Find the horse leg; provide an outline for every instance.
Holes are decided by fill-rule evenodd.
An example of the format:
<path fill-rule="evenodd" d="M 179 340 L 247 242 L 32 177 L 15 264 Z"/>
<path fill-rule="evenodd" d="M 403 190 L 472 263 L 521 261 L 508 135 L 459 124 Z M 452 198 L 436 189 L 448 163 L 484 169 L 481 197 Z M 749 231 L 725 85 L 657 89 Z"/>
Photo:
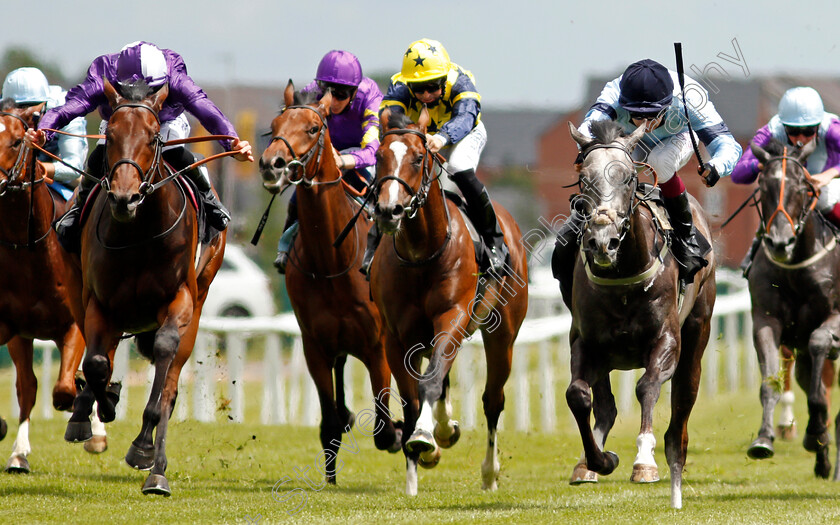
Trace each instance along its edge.
<path fill-rule="evenodd" d="M 149 400 L 144 410 L 140 432 L 130 445 L 124 459 L 127 464 L 136 470 L 150 470 L 154 464 L 154 450 L 153 433 L 157 421 L 153 420 L 154 412 Z M 151 360 L 154 356 L 154 349 L 156 338 L 156 332 L 147 332 L 135 336 L 138 353 Z"/>
<path fill-rule="evenodd" d="M 333 388 L 332 365 L 330 360 L 324 353 L 318 342 L 304 335 L 303 344 L 308 370 L 315 384 L 321 408 L 320 440 L 325 458 L 323 473 L 328 484 L 336 484 L 336 460 L 342 439 L 342 421 L 336 406 L 335 395 Z M 349 431 L 349 427 L 345 429 Z"/>
<path fill-rule="evenodd" d="M 381 347 L 377 347 L 368 359 L 367 366 L 369 373 L 371 386 L 374 399 L 374 407 L 376 415 L 376 420 L 374 436 L 374 442 L 377 449 L 395 453 L 402 449 L 402 429 L 396 428 L 389 407 L 390 399 L 392 392 L 390 387 L 391 373 Z M 396 398 L 404 405 L 402 398 L 397 394 Z"/>
<path fill-rule="evenodd" d="M 780 370 L 779 351 L 780 328 L 776 320 L 770 319 L 758 319 L 754 318 L 754 328 L 753 337 L 762 379 L 760 390 L 760 399 L 762 406 L 762 422 L 757 436 L 748 449 L 747 453 L 750 458 L 757 459 L 771 458 L 774 454 L 773 442 L 775 438 L 773 427 L 773 415 L 775 407 L 780 398 L 780 392 L 772 380 L 776 377 Z"/>
<path fill-rule="evenodd" d="M 340 355 L 335 360 L 333 368 L 335 379 L 336 406 L 339 417 L 340 425 L 342 429 L 352 429 L 355 422 L 355 415 L 346 405 L 344 385 L 344 370 L 347 359 L 347 355 Z"/>
<path fill-rule="evenodd" d="M 516 331 L 510 324 L 511 319 L 508 317 L 492 331 L 483 327 L 482 331 L 487 367 L 487 375 L 484 393 L 482 397 L 488 432 L 486 456 L 481 465 L 482 479 L 482 490 L 496 490 L 500 469 L 497 447 L 497 432 L 498 422 L 505 405 L 504 387 L 509 377 L 512 363 L 513 345 Z"/>
<path fill-rule="evenodd" d="M 571 347 L 571 380 L 566 392 L 567 403 L 573 414 L 581 436 L 587 468 L 600 474 L 607 475 L 613 472 L 619 462 L 618 455 L 611 451 L 602 451 L 602 445 L 597 442 L 589 421 L 592 405 L 591 386 L 608 375 L 608 371 L 596 368 L 596 363 L 587 362 L 587 352 L 579 338 L 574 337 Z"/>
<path fill-rule="evenodd" d="M 810 388 L 806 390 L 808 394 L 808 405 L 809 419 L 803 444 L 806 449 L 817 453 L 815 472 L 817 476 L 827 479 L 830 475 L 831 467 L 829 456 L 829 448 L 830 436 L 828 430 L 828 405 L 827 392 L 823 380 L 823 375 L 828 356 L 835 352 L 840 332 L 840 315 L 832 315 L 822 323 L 820 327 L 811 334 L 808 347 L 808 353 L 811 357 L 810 382 Z"/>
<path fill-rule="evenodd" d="M 671 381 L 671 420 L 665 434 L 665 455 L 669 466 L 671 481 L 671 508 L 682 508 L 682 495 L 681 491 L 683 470 L 686 462 L 688 443 L 688 421 L 697 397 L 700 381 L 703 355 L 709 338 L 711 318 L 711 306 L 708 306 L 709 314 L 705 315 L 702 310 L 714 300 L 702 301 L 700 296 L 693 312 L 686 320 L 681 331 L 682 348 L 676 370 Z"/>
<path fill-rule="evenodd" d="M 19 427 L 11 456 L 6 464 L 6 471 L 14 473 L 30 473 L 30 468 L 27 457 L 31 450 L 29 439 L 30 413 L 35 403 L 37 392 L 37 379 L 33 370 L 33 340 L 16 336 L 7 342 L 9 351 L 16 370 L 16 390 L 19 407 Z"/>
<path fill-rule="evenodd" d="M 397 385 L 403 410 L 403 428 L 400 436 L 406 461 L 406 478 L 405 493 L 409 496 L 416 496 L 418 490 L 417 467 L 420 452 L 408 447 L 409 436 L 414 432 L 419 411 L 418 379 L 410 370 L 415 371 L 420 369 L 421 359 L 416 352 L 408 356 L 404 355 L 402 345 L 393 333 L 389 332 L 385 338 L 385 347 L 387 360 Z"/>
<path fill-rule="evenodd" d="M 449 373 L 444 377 L 442 397 L 435 402 L 433 409 L 433 415 L 436 422 L 434 428 L 434 438 L 438 445 L 443 448 L 451 448 L 459 439 L 461 434 L 458 421 L 451 419 L 452 413 L 452 407 L 450 399 L 450 382 Z"/>
<path fill-rule="evenodd" d="M 98 416 L 97 410 L 93 410 L 91 417 L 91 426 L 92 438 L 84 443 L 84 450 L 89 453 L 94 454 L 99 454 L 104 452 L 108 449 L 107 434 L 105 425 Z M 117 378 L 117 381 L 111 381 L 106 388 L 106 393 L 111 399 L 115 406 L 119 401 L 123 378 Z M 112 372 L 114 369 L 114 362 L 116 347 L 114 347 L 109 354 Z M 111 379 L 114 379 L 112 375 Z"/>
<path fill-rule="evenodd" d="M 780 413 L 776 430 L 776 436 L 785 441 L 790 441 L 796 438 L 797 433 L 794 410 L 795 395 L 792 389 L 792 380 L 794 360 L 793 352 L 785 346 L 781 347 L 784 384 L 779 403 L 780 409 Z"/>
<path fill-rule="evenodd" d="M 593 437 L 603 452 L 607 437 L 614 424 L 617 414 L 615 399 L 611 389 L 610 376 L 606 375 L 591 386 L 593 395 L 592 407 L 595 418 L 595 424 L 593 430 Z M 584 452 L 574 469 L 570 481 L 571 486 L 586 483 L 598 483 L 598 473 L 588 469 Z"/>
<path fill-rule="evenodd" d="M 636 386 L 636 395 L 641 407 L 641 421 L 640 430 L 636 440 L 637 452 L 630 480 L 636 483 L 650 483 L 659 481 L 658 468 L 654 456 L 656 439 L 653 433 L 653 410 L 660 395 L 662 384 L 672 378 L 678 364 L 676 358 L 680 352 L 673 346 L 680 343 L 674 342 L 671 337 L 664 337 L 655 343 L 654 348 L 647 360 L 648 366 Z"/>
<path fill-rule="evenodd" d="M 77 393 L 75 381 L 75 376 L 84 354 L 85 342 L 78 325 L 72 323 L 62 339 L 54 341 L 60 350 L 60 371 L 53 390 L 53 405 L 56 410 L 65 411 L 71 410 Z"/>
<path fill-rule="evenodd" d="M 193 308 L 192 298 L 186 286 L 182 286 L 175 299 L 169 306 L 165 323 L 155 332 L 153 349 L 155 374 L 149 399 L 143 414 L 143 424 L 155 428 L 153 465 L 141 491 L 143 494 L 172 495 L 165 472 L 168 465 L 165 450 L 168 425 L 177 395 L 179 377 L 182 368 L 190 356 L 194 346 L 199 323 L 200 308 Z"/>

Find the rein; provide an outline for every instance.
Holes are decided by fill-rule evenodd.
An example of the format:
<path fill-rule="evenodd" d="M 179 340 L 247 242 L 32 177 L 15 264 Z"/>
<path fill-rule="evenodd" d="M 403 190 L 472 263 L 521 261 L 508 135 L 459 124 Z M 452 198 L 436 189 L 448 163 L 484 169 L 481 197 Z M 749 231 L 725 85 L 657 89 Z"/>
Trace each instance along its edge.
<path fill-rule="evenodd" d="M 768 225 L 772 224 L 777 214 L 781 212 L 788 221 L 790 223 L 794 237 L 798 236 L 799 232 L 808 216 L 813 210 L 818 202 L 819 190 L 814 184 L 814 182 L 808 171 L 798 159 L 787 155 L 787 147 L 784 147 L 782 156 L 772 158 L 767 161 L 767 165 L 775 161 L 782 161 L 782 174 L 780 188 L 780 192 L 777 207 L 763 225 L 766 232 Z M 810 203 L 803 211 L 800 215 L 798 223 L 795 223 L 793 219 L 784 207 L 785 184 L 787 171 L 787 160 L 791 161 L 802 169 L 807 183 L 811 190 L 812 198 Z"/>
<path fill-rule="evenodd" d="M 286 165 L 285 170 L 295 170 L 302 169 L 300 179 L 292 180 L 290 176 L 286 178 L 292 186 L 302 185 L 306 188 L 319 185 L 333 185 L 342 182 L 342 177 L 329 181 L 315 181 L 316 172 L 317 168 L 320 164 L 324 146 L 325 135 L 327 128 L 327 122 L 318 110 L 308 105 L 294 105 L 285 107 L 283 112 L 292 109 L 306 109 L 315 112 L 321 121 L 321 125 L 316 143 L 301 157 L 298 156 L 289 142 L 285 137 L 277 135 L 271 137 L 270 143 L 281 141 L 285 144 L 294 159 Z M 311 170 L 313 174 L 311 178 L 306 177 L 310 162 L 315 156 L 315 161 Z"/>

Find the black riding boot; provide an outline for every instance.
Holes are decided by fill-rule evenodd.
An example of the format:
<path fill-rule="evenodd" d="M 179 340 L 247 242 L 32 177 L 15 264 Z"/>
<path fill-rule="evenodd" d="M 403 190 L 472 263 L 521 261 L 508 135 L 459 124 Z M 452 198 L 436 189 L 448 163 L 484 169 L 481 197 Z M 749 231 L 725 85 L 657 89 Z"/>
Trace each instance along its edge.
<path fill-rule="evenodd" d="M 694 226 L 687 191 L 678 196 L 664 199 L 664 203 L 675 234 L 671 246 L 672 252 L 680 267 L 680 278 L 684 284 L 690 283 L 697 272 L 709 264 L 705 257 L 711 249 L 711 245 Z"/>
<path fill-rule="evenodd" d="M 283 229 L 283 233 L 278 243 L 278 252 L 273 264 L 281 275 L 285 274 L 286 265 L 288 260 L 289 250 L 293 243 L 298 231 L 297 225 L 298 221 L 297 204 L 296 199 L 292 198 L 289 203 L 286 220 Z"/>
<path fill-rule="evenodd" d="M 583 217 L 573 210 L 570 216 L 560 228 L 557 234 L 554 251 L 552 255 L 551 266 L 553 276 L 559 281 L 561 292 L 567 303 L 570 303 L 573 278 L 573 271 L 576 257 L 578 257 L 580 232 L 584 221 Z"/>
<path fill-rule="evenodd" d="M 759 233 L 757 233 L 753 240 L 749 249 L 743 260 L 740 265 L 740 269 L 742 270 L 742 274 L 744 278 L 748 277 L 751 266 L 756 253 L 762 241 L 762 239 Z"/>
<path fill-rule="evenodd" d="M 230 214 L 212 190 L 212 184 L 205 164 L 184 173 L 196 187 L 199 191 L 208 224 L 220 232 L 225 230 L 231 218 Z M 163 152 L 164 159 L 172 165 L 176 170 L 180 170 L 201 159 L 201 156 L 193 154 L 185 148 L 181 147 L 167 150 Z"/>
<path fill-rule="evenodd" d="M 68 253 L 79 253 L 81 236 L 81 211 L 92 189 L 96 186 L 96 182 L 86 177 L 82 177 L 77 193 L 71 206 L 64 215 L 57 220 L 54 225 L 59 243 Z M 97 145 L 87 160 L 87 172 L 100 180 L 103 174 L 105 145 Z"/>
<path fill-rule="evenodd" d="M 504 267 L 510 258 L 509 252 L 488 192 L 482 182 L 478 180 L 473 169 L 469 169 L 452 174 L 450 178 L 457 186 L 465 198 L 467 214 L 487 247 L 489 251 L 488 269 L 499 275 L 504 271 Z"/>
<path fill-rule="evenodd" d="M 365 276 L 368 281 L 370 280 L 370 268 L 372 264 L 375 252 L 381 240 L 381 234 L 376 223 L 374 223 L 367 235 L 367 243 L 365 252 L 359 270 Z"/>

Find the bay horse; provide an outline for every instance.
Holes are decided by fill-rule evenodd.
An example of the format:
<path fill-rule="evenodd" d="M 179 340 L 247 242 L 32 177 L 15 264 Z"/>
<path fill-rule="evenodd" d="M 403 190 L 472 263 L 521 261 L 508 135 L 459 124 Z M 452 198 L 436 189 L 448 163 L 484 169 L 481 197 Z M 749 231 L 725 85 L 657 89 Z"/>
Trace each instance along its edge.
<path fill-rule="evenodd" d="M 50 223 L 62 213 L 67 203 L 48 189 L 45 177 L 34 171 L 34 151 L 24 144 L 24 135 L 27 129 L 35 126 L 35 115 L 43 110 L 44 104 L 16 109 L 12 99 L 5 99 L 0 106 L 0 266 L 3 270 L 0 274 L 0 344 L 7 344 L 16 372 L 16 388 L 19 406 L 19 426 L 12 453 L 5 470 L 12 472 L 30 472 L 27 456 L 31 451 L 29 439 L 30 415 L 37 395 L 37 380 L 33 370 L 33 339 L 52 340 L 59 349 L 61 358 L 60 370 L 53 392 L 53 406 L 58 410 L 70 410 L 76 395 L 75 374 L 83 355 L 85 342 L 72 314 L 70 296 L 76 291 L 70 280 L 72 262 L 59 244 Z"/>
<path fill-rule="evenodd" d="M 580 256 L 575 262 L 571 298 L 571 381 L 565 395 L 583 440 L 584 454 L 573 474 L 571 484 L 594 480 L 592 473 L 609 474 L 618 466 L 618 455 L 603 449 L 617 414 L 609 378 L 610 370 L 646 369 L 636 386 L 636 395 L 641 407 L 641 424 L 631 482 L 652 482 L 660 479 L 654 457 L 653 410 L 664 382 L 671 380 L 671 420 L 665 435 L 665 452 L 671 476 L 671 507 L 682 507 L 681 485 L 688 444 L 687 423 L 698 393 L 702 357 L 708 340 L 715 297 L 714 254 L 709 255 L 710 262 L 687 286 L 681 300 L 677 262 L 668 251 L 669 244 L 662 225 L 654 221 L 652 210 L 639 199 L 639 180 L 630 154 L 645 132 L 642 125 L 629 136 L 613 120 L 592 123 L 593 139 L 581 134 L 569 123 L 571 135 L 580 147 L 584 159 L 579 172 L 580 204 L 585 211 Z M 695 225 L 706 238 L 711 238 L 706 218 L 696 200 L 690 198 Z M 588 418 L 595 411 L 594 434 Z"/>
<path fill-rule="evenodd" d="M 327 483 L 336 484 L 335 463 L 343 433 L 350 431 L 356 418 L 345 404 L 343 369 L 348 355 L 358 358 L 368 368 L 376 413 L 374 441 L 378 450 L 400 451 L 401 431 L 395 427 L 388 410 L 391 374 L 384 352 L 384 332 L 379 310 L 370 298 L 369 286 L 359 269 L 370 224 L 367 220 L 357 221 L 352 234 L 335 249 L 332 243 L 360 207 L 345 191 L 341 173 L 335 162 L 327 121 L 332 96 L 329 92 L 317 101 L 315 92 L 297 93 L 291 80 L 284 90 L 285 109 L 271 122 L 271 141 L 259 161 L 265 189 L 276 194 L 292 184 L 296 187 L 299 216 L 299 232 L 290 251 L 285 277 L 286 288 L 300 328 L 307 367 L 316 386 L 321 408 L 320 440 L 325 454 L 325 474 Z"/>
<path fill-rule="evenodd" d="M 140 432 L 129 448 L 125 461 L 134 468 L 151 471 L 142 489 L 143 494 L 172 494 L 165 474 L 167 463 L 165 448 L 168 424 L 177 395 L 179 375 L 194 346 L 201 311 L 210 285 L 222 262 L 225 238 L 224 231 L 199 252 L 197 216 L 185 189 L 168 176 L 161 158 L 162 143 L 158 114 L 168 93 L 168 84 L 154 91 L 143 83 L 121 87 L 119 94 L 107 80 L 103 83 L 105 96 L 113 110 L 105 136 L 105 174 L 88 219 L 82 229 L 80 264 L 81 299 L 74 310 L 88 345 L 82 368 L 88 384 L 77 398 L 65 434 L 67 442 L 85 441 L 90 435 L 90 416 L 94 400 L 98 403 L 98 415 L 104 423 L 115 418 L 115 401 L 107 387 L 112 371 L 113 352 L 124 333 L 134 335 L 139 353 L 150 359 L 156 369 Z"/>
<path fill-rule="evenodd" d="M 417 465 L 432 469 L 440 459 L 440 449 L 452 446 L 460 436 L 459 423 L 451 419 L 452 409 L 449 398 L 449 372 L 462 342 L 480 328 L 487 362 L 487 376 L 483 399 L 488 434 L 486 455 L 481 468 L 483 489 L 496 490 L 500 468 L 497 450 L 497 425 L 505 400 L 503 389 L 510 373 L 514 341 L 525 316 L 528 301 L 526 256 L 518 226 L 508 212 L 496 203 L 495 209 L 512 257 L 504 275 L 482 274 L 476 261 L 475 249 L 465 220 L 455 204 L 445 198 L 434 164 L 435 156 L 427 150 L 425 134 L 431 118 L 424 108 L 416 125 L 402 114 L 382 113 L 383 140 L 377 152 L 375 217 L 381 232 L 392 237 L 393 242 L 382 242 L 378 249 L 371 270 L 371 292 L 385 319 L 387 329 L 386 352 L 404 404 L 403 448 L 407 465 L 406 494 L 417 495 Z M 427 369 L 421 374 L 421 357 L 429 359 Z"/>
<path fill-rule="evenodd" d="M 760 250 L 756 254 L 748 279 L 752 303 L 753 337 L 762 376 L 760 397 L 763 409 L 762 422 L 757 436 L 748 449 L 748 456 L 755 458 L 765 458 L 774 455 L 772 419 L 773 410 L 780 397 L 778 387 L 770 380 L 779 374 L 779 349 L 782 344 L 794 352 L 796 381 L 808 396 L 808 421 L 803 442 L 804 449 L 816 453 L 814 472 L 819 477 L 828 478 L 832 467 L 829 456 L 828 403 L 824 381 L 826 360 L 835 360 L 840 352 L 840 291 L 836 282 L 840 274 L 840 250 L 836 249 L 837 233 L 820 213 L 813 212 L 819 193 L 803 163 L 817 145 L 813 140 L 801 148 L 788 148 L 773 140 L 764 149 L 752 143 L 750 148 L 764 167 L 759 175 L 760 215 L 764 233 Z M 840 475 L 835 468 L 834 480 L 840 480 Z M 840 429 L 835 417 L 835 433 Z"/>

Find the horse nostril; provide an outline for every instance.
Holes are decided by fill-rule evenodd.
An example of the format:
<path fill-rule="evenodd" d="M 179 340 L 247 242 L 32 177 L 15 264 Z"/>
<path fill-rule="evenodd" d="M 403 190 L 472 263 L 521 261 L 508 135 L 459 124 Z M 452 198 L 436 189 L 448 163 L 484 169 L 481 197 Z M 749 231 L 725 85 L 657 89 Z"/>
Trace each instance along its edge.
<path fill-rule="evenodd" d="M 594 238 L 588 240 L 587 245 L 589 250 L 594 252 L 597 248 L 597 244 Z"/>
<path fill-rule="evenodd" d="M 281 169 L 285 167 L 286 163 L 284 159 L 281 157 L 276 157 L 273 163 L 273 167 L 277 169 Z"/>
<path fill-rule="evenodd" d="M 396 219 L 401 218 L 404 213 L 404 208 L 402 205 L 398 204 L 396 205 L 395 205 L 391 213 L 392 217 Z"/>
<path fill-rule="evenodd" d="M 608 248 L 610 251 L 614 251 L 618 249 L 619 245 L 619 240 L 616 238 L 611 238 L 608 244 Z"/>
<path fill-rule="evenodd" d="M 140 193 L 135 193 L 133 194 L 132 194 L 128 201 L 129 204 L 132 204 L 137 203 L 141 201 L 143 197 Z"/>

